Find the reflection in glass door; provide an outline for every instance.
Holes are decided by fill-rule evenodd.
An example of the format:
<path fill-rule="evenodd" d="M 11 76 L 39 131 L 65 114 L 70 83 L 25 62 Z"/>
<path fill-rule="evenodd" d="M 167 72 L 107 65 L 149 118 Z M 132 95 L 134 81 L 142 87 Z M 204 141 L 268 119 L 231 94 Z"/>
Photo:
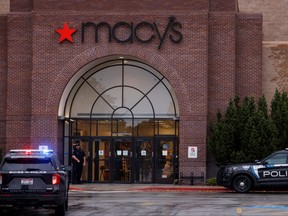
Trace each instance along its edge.
<path fill-rule="evenodd" d="M 175 140 L 172 138 L 157 138 L 156 141 L 156 149 L 155 154 L 156 152 L 155 165 L 155 181 L 158 183 L 173 183 L 174 177 L 174 171 L 175 163 L 174 165 L 175 158 L 175 154 L 176 150 L 175 145 Z"/>
<path fill-rule="evenodd" d="M 138 139 L 136 140 L 135 151 L 135 160 L 134 177 L 134 181 L 137 182 L 145 182 L 150 183 L 152 182 L 153 160 L 153 144 L 152 139 Z"/>
<path fill-rule="evenodd" d="M 115 138 L 113 141 L 113 157 L 112 155 L 113 163 L 113 172 L 112 174 L 113 178 L 113 182 L 131 182 L 131 172 L 132 149 L 132 145 L 131 138 Z"/>
<path fill-rule="evenodd" d="M 110 169 L 110 140 L 108 139 L 96 139 L 95 141 L 94 139 L 93 152 L 92 174 L 92 181 L 106 182 L 110 181 L 110 177 L 109 173 Z"/>

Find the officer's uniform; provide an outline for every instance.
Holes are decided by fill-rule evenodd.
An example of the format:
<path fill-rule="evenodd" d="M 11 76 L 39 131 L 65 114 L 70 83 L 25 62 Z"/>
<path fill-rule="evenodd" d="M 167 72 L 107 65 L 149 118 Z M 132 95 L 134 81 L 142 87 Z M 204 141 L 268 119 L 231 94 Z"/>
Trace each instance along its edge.
<path fill-rule="evenodd" d="M 78 184 L 82 182 L 80 182 L 83 169 L 83 165 L 84 161 L 85 153 L 82 149 L 78 148 L 80 149 L 75 148 L 72 153 L 80 162 L 75 161 L 77 160 L 72 159 L 73 163 L 73 177 L 72 182 Z M 81 145 L 77 143 L 76 146 L 80 146 Z"/>

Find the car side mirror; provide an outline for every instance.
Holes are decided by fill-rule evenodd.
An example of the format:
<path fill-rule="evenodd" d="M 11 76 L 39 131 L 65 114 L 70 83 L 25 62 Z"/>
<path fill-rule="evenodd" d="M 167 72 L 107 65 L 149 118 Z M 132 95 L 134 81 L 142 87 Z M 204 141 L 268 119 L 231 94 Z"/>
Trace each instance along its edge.
<path fill-rule="evenodd" d="M 255 160 L 254 162 L 255 164 L 259 164 L 261 162 L 259 160 Z"/>

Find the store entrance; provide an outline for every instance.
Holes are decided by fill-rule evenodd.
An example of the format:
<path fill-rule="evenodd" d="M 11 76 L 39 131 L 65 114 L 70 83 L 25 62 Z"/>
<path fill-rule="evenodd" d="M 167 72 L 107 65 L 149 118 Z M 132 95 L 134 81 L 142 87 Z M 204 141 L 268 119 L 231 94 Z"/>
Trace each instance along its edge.
<path fill-rule="evenodd" d="M 111 157 L 112 161 L 111 165 L 111 171 L 110 175 L 112 176 L 112 182 L 124 182 L 122 183 L 128 182 L 126 183 L 131 182 L 132 178 L 131 179 L 132 163 L 132 159 L 133 155 L 132 148 L 132 139 L 130 138 L 113 138 L 112 153 Z"/>
<path fill-rule="evenodd" d="M 135 145 L 134 152 L 135 150 L 134 159 L 135 160 L 134 167 L 134 182 L 145 183 L 152 183 L 154 175 L 153 176 L 154 170 L 154 150 L 153 139 L 145 138 L 136 138 L 135 141 Z"/>
<path fill-rule="evenodd" d="M 173 183 L 174 180 L 178 178 L 178 150 L 177 139 L 174 137 L 156 137 L 155 150 L 155 182 L 158 183 Z"/>
<path fill-rule="evenodd" d="M 82 147 L 86 154 L 87 162 L 83 172 L 82 180 L 87 182 L 160 183 L 171 182 L 176 175 L 175 166 L 178 145 L 177 140 L 179 136 L 179 106 L 175 91 L 165 76 L 155 68 L 131 56 L 115 55 L 92 61 L 79 70 L 69 82 L 62 96 L 58 112 L 59 120 L 63 118 L 64 136 L 64 164 L 71 164 L 71 146 L 80 140 Z"/>
<path fill-rule="evenodd" d="M 83 170 L 82 179 L 83 182 L 135 183 L 172 183 L 175 178 L 177 178 L 177 139 L 174 137 L 135 138 L 129 137 L 120 137 L 98 138 L 89 138 L 77 139 L 86 155 L 86 165 Z"/>

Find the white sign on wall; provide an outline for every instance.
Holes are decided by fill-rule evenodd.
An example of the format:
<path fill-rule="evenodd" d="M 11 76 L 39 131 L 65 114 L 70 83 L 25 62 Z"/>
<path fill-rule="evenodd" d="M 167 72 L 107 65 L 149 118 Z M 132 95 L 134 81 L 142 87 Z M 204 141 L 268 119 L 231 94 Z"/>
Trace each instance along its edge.
<path fill-rule="evenodd" d="M 123 150 L 123 156 L 128 156 L 128 150 Z"/>
<path fill-rule="evenodd" d="M 162 156 L 167 156 L 168 155 L 168 151 L 166 150 L 162 150 Z"/>
<path fill-rule="evenodd" d="M 146 150 L 141 150 L 141 156 L 146 156 Z"/>
<path fill-rule="evenodd" d="M 189 146 L 188 149 L 188 158 L 197 158 L 197 147 L 195 146 Z"/>

